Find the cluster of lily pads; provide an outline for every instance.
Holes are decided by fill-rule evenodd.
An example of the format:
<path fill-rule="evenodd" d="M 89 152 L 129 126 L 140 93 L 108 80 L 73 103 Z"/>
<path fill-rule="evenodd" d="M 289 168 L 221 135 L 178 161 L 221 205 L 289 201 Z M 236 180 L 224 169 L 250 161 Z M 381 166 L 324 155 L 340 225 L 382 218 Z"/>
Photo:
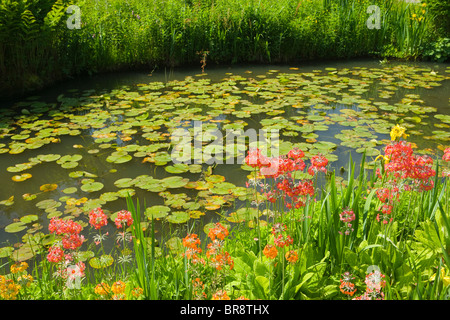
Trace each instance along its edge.
<path fill-rule="evenodd" d="M 156 218 L 175 224 L 182 224 L 191 219 L 199 219 L 207 213 L 221 213 L 231 222 L 238 222 L 252 214 L 251 208 L 236 208 L 233 203 L 248 200 L 250 196 L 244 185 L 245 172 L 250 173 L 253 169 L 245 164 L 237 164 L 227 177 L 212 171 L 220 169 L 220 164 L 216 167 L 205 164 L 201 157 L 196 155 L 195 163 L 174 163 L 171 154 L 171 133 L 182 127 L 193 133 L 192 121 L 202 121 L 205 130 L 245 130 L 250 128 L 280 131 L 279 153 L 283 154 L 295 147 L 304 150 L 307 158 L 320 154 L 325 155 L 331 163 L 337 161 L 345 151 L 354 151 L 374 158 L 380 154 L 380 148 L 395 123 L 401 122 L 411 135 L 411 141 L 420 144 L 420 139 L 440 145 L 449 142 L 450 114 L 440 114 L 438 108 L 426 104 L 419 93 L 442 86 L 449 79 L 450 67 L 437 71 L 427 67 L 393 64 L 377 68 L 328 68 L 306 72 L 293 67 L 287 72 L 271 69 L 265 74 L 254 74 L 250 71 L 239 75 L 227 73 L 221 81 L 213 81 L 204 73 L 166 82 L 155 81 L 103 91 L 87 90 L 80 92 L 73 90 L 60 95 L 52 102 L 41 101 L 35 96 L 16 103 L 12 108 L 0 110 L 0 156 L 7 164 L 0 174 L 3 182 L 0 202 L 4 232 L 8 234 L 26 231 L 28 237 L 37 236 L 47 220 L 56 217 L 80 216 L 95 208 L 116 202 L 119 211 L 128 195 L 141 195 L 150 204 L 144 213 L 151 219 Z M 30 246 L 21 247 L 20 256 L 11 245 L 0 249 L 1 257 L 15 256 L 22 260 L 33 256 Z M 205 134 L 194 138 L 205 148 L 212 140 Z M 244 154 L 246 150 L 236 150 L 231 154 L 223 154 L 223 160 Z"/>

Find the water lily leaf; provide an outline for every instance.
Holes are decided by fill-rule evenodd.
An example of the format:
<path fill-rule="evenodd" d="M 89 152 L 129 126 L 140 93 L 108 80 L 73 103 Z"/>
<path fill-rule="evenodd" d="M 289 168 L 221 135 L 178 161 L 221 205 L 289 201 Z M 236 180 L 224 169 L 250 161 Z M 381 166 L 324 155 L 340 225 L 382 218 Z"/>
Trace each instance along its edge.
<path fill-rule="evenodd" d="M 29 214 L 31 215 L 27 215 L 20 218 L 20 221 L 24 223 L 30 223 L 38 220 L 38 216 L 33 214 Z"/>
<path fill-rule="evenodd" d="M 8 199 L 0 201 L 0 205 L 10 206 L 14 204 L 14 196 L 9 197 Z"/>
<path fill-rule="evenodd" d="M 32 175 L 28 173 L 23 173 L 25 174 L 17 175 L 13 176 L 11 179 L 16 182 L 21 182 L 26 180 L 32 177 Z"/>
<path fill-rule="evenodd" d="M 167 188 L 180 188 L 186 185 L 189 181 L 189 179 L 178 176 L 170 176 L 172 177 L 168 177 L 161 180 L 161 183 Z"/>
<path fill-rule="evenodd" d="M 205 180 L 212 183 L 217 183 L 225 181 L 225 177 L 220 175 L 210 175 L 206 177 L 205 176 Z"/>
<path fill-rule="evenodd" d="M 228 221 L 237 223 L 240 222 L 252 220 L 258 216 L 258 212 L 256 209 L 252 208 L 241 208 L 234 212 L 230 213 L 229 217 L 227 219 Z"/>
<path fill-rule="evenodd" d="M 36 253 L 39 248 L 35 246 L 29 244 L 25 244 L 18 249 L 11 253 L 11 258 L 15 261 L 25 261 L 30 259 L 34 257 Z"/>
<path fill-rule="evenodd" d="M 201 211 L 197 210 L 192 210 L 194 211 L 188 211 L 190 218 L 195 219 L 201 218 L 200 217 L 205 215 L 205 213 Z"/>
<path fill-rule="evenodd" d="M 173 254 L 180 254 L 184 252 L 184 248 L 182 244 L 182 239 L 178 237 L 173 237 L 169 239 L 168 239 L 165 244 L 170 250 Z"/>
<path fill-rule="evenodd" d="M 24 222 L 15 222 L 10 224 L 5 227 L 5 232 L 10 233 L 14 233 L 19 232 L 23 230 L 27 227 Z"/>
<path fill-rule="evenodd" d="M 91 258 L 95 255 L 93 251 L 88 250 L 86 251 L 78 251 L 77 254 L 77 258 L 79 261 L 83 261 L 83 262 Z"/>
<path fill-rule="evenodd" d="M 29 201 L 34 200 L 37 196 L 36 194 L 32 194 L 26 193 L 27 194 L 23 194 L 22 197 L 25 201 Z"/>
<path fill-rule="evenodd" d="M 225 194 L 229 194 L 232 190 L 232 189 L 236 187 L 235 185 L 229 182 L 222 182 L 215 184 L 213 188 L 212 188 L 209 190 L 213 193 L 224 195 Z"/>
<path fill-rule="evenodd" d="M 66 162 L 65 162 L 61 164 L 61 167 L 65 169 L 71 169 L 76 167 L 80 164 L 78 162 L 70 161 Z"/>
<path fill-rule="evenodd" d="M 55 161 L 61 158 L 61 155 L 57 154 L 48 154 L 44 155 L 39 155 L 38 154 L 37 159 L 44 162 L 50 162 Z"/>
<path fill-rule="evenodd" d="M 89 262 L 90 266 L 96 269 L 100 269 L 108 267 L 112 265 L 114 261 L 114 259 L 111 255 L 107 255 L 105 254 L 98 257 L 94 257 L 89 260 Z"/>
<path fill-rule="evenodd" d="M 176 164 L 164 167 L 167 172 L 175 174 L 182 173 L 189 171 L 189 166 L 186 164 L 180 163 L 176 163 Z"/>
<path fill-rule="evenodd" d="M 43 209 L 56 208 L 60 206 L 61 206 L 62 203 L 52 199 L 45 199 L 47 200 L 43 200 L 37 203 L 36 206 L 37 207 L 40 209 Z"/>
<path fill-rule="evenodd" d="M 83 157 L 83 156 L 79 154 L 75 154 L 73 155 L 64 155 L 55 162 L 61 165 L 67 162 L 76 162 L 80 161 Z"/>
<path fill-rule="evenodd" d="M 166 217 L 166 220 L 171 223 L 178 224 L 187 222 L 190 218 L 189 214 L 187 212 L 181 211 L 176 211 Z"/>
<path fill-rule="evenodd" d="M 69 187 L 62 190 L 62 192 L 66 194 L 72 194 L 76 192 L 77 192 L 78 189 L 75 187 Z"/>
<path fill-rule="evenodd" d="M 100 197 L 101 200 L 110 202 L 113 201 L 117 200 L 119 197 L 119 196 L 117 192 L 105 192 L 107 193 L 103 193 Z"/>
<path fill-rule="evenodd" d="M 15 166 L 8 167 L 7 170 L 8 172 L 12 172 L 15 173 L 30 169 L 31 167 L 32 169 L 33 165 L 31 162 L 29 163 L 16 164 Z"/>
<path fill-rule="evenodd" d="M 128 188 L 134 185 L 134 180 L 131 178 L 121 178 L 123 179 L 119 179 L 114 182 L 114 185 L 119 188 Z"/>
<path fill-rule="evenodd" d="M 122 151 L 116 151 L 115 153 L 114 151 L 111 155 L 107 157 L 106 161 L 113 163 L 119 164 L 127 162 L 131 160 L 132 160 L 132 156 L 127 153 L 128 152 Z"/>
<path fill-rule="evenodd" d="M 169 213 L 171 209 L 167 206 L 161 205 L 156 205 L 146 209 L 144 213 L 148 218 L 149 220 L 156 219 L 160 219 L 166 217 Z"/>
<path fill-rule="evenodd" d="M 133 196 L 136 192 L 134 189 L 130 188 L 126 188 L 118 191 L 116 193 L 119 197 L 124 198 L 129 196 Z"/>
<path fill-rule="evenodd" d="M 8 247 L 4 247 L 0 248 L 0 258 L 5 258 L 10 256 L 14 250 L 14 248 L 10 246 L 6 246 Z"/>
<path fill-rule="evenodd" d="M 56 184 L 45 184 L 40 186 L 40 191 L 45 192 L 49 192 L 57 189 L 58 185 Z"/>
<path fill-rule="evenodd" d="M 95 192 L 100 190 L 103 189 L 104 186 L 103 183 L 99 182 L 89 182 L 87 183 L 86 183 L 81 186 L 81 190 L 87 192 Z"/>

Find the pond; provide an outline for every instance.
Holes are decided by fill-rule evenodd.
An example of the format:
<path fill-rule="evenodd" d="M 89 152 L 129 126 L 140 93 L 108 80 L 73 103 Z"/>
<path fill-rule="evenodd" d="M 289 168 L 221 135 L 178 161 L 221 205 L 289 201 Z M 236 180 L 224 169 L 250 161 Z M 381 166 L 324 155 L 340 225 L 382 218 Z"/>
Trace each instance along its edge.
<path fill-rule="evenodd" d="M 126 195 L 132 195 L 148 208 L 145 215 L 158 217 L 161 223 L 172 230 L 199 220 L 201 226 L 223 215 L 232 223 L 238 204 L 245 203 L 246 185 L 251 168 L 235 160 L 247 150 L 240 149 L 223 159 L 223 164 L 208 164 L 201 161 L 184 164 L 174 164 L 171 140 L 176 129 L 185 129 L 187 134 L 192 133 L 199 124 L 206 129 L 222 132 L 224 140 L 227 130 L 273 130 L 279 133 L 279 154 L 285 153 L 294 147 L 302 148 L 307 159 L 319 153 L 327 157 L 339 180 L 344 178 L 350 155 L 355 161 L 366 151 L 368 168 L 390 138 L 389 131 L 397 122 L 407 128 L 408 141 L 414 143 L 417 153 L 429 153 L 436 159 L 450 140 L 450 68 L 448 64 L 365 61 L 358 60 L 293 66 L 244 66 L 222 67 L 207 66 L 203 74 L 199 68 L 160 71 L 152 73 L 136 72 L 100 75 L 61 83 L 38 94 L 15 101 L 2 102 L 0 113 L 0 206 L 0 244 L 20 242 L 24 234 L 47 233 L 48 220 L 54 217 L 78 217 L 82 219 L 92 209 L 101 207 L 112 216 L 126 207 Z M 203 132 L 196 139 L 203 150 L 209 146 L 212 138 Z"/>

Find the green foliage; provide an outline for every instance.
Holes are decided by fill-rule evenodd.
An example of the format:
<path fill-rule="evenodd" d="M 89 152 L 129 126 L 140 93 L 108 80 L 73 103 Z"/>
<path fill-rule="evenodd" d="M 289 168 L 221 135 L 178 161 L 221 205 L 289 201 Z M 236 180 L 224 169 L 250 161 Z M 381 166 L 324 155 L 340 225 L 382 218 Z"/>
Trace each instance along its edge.
<path fill-rule="evenodd" d="M 384 55 L 406 58 L 417 57 L 423 45 L 434 38 L 433 21 L 427 7 L 400 1 L 313 0 L 301 2 L 290 0 L 276 1 L 185 1 L 177 0 L 141 2 L 136 0 L 124 1 L 87 0 L 75 2 L 71 0 L 17 0 L 4 0 L 0 5 L 0 70 L 4 76 L 1 80 L 2 93 L 19 90 L 30 91 L 67 76 L 126 68 L 154 68 L 159 66 L 200 65 L 202 58 L 200 52 L 209 51 L 206 64 L 219 64 L 256 62 L 273 63 L 304 60 L 361 57 L 376 55 Z M 65 25 L 69 16 L 66 12 L 67 7 L 73 3 L 81 8 L 81 29 L 70 29 Z M 378 5 L 382 16 L 381 29 L 369 29 L 365 24 L 370 15 L 366 12 L 368 5 Z M 449 10 L 444 1 L 432 1 L 429 6 L 431 12 L 440 17 Z M 418 19 L 412 20 L 414 13 Z"/>
<path fill-rule="evenodd" d="M 439 62 L 444 62 L 449 61 L 450 57 L 450 38 L 439 38 L 438 40 L 427 45 L 427 47 L 424 51 L 423 54 L 423 58 L 425 59 L 434 61 Z"/>

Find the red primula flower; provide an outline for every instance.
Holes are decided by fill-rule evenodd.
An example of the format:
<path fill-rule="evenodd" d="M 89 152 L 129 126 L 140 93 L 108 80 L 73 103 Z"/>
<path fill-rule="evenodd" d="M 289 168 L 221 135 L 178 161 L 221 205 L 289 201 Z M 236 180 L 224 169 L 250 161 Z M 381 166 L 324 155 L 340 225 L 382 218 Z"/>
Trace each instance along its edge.
<path fill-rule="evenodd" d="M 121 228 L 125 225 L 130 226 L 133 222 L 132 213 L 126 210 L 122 210 L 120 211 L 119 211 L 116 218 L 114 222 L 115 222 L 117 228 Z"/>
<path fill-rule="evenodd" d="M 93 209 L 89 214 L 89 221 L 92 226 L 96 229 L 100 229 L 102 226 L 106 226 L 107 224 L 107 217 L 106 215 L 101 208 L 95 208 L 97 209 Z"/>

